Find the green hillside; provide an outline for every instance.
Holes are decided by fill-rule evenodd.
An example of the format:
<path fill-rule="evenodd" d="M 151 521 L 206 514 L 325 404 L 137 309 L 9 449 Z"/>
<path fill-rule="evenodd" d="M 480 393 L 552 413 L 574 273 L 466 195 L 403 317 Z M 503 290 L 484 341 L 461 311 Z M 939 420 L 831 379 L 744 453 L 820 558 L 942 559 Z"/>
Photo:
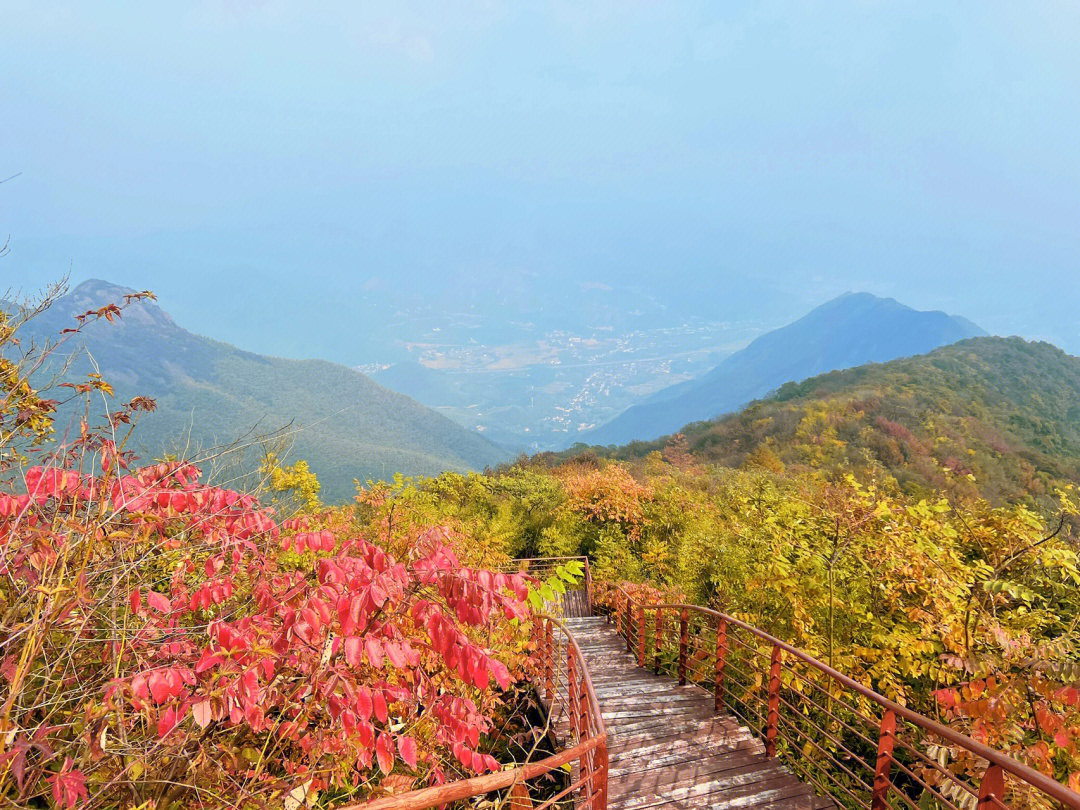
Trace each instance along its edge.
<path fill-rule="evenodd" d="M 1049 344 L 1028 342 L 1018 338 L 979 337 L 941 348 L 924 355 L 833 372 L 781 387 L 774 395 L 719 420 L 690 424 L 683 429 L 687 449 L 699 460 L 724 466 L 752 464 L 838 471 L 853 470 L 893 477 L 907 492 L 945 490 L 958 494 L 980 494 L 994 501 L 1047 494 L 1058 483 L 1080 481 L 1080 360 Z M 640 457 L 673 444 L 669 438 L 638 443 L 605 452 L 619 458 Z"/>
<path fill-rule="evenodd" d="M 386 389 L 350 368 L 319 360 L 291 360 L 258 355 L 193 334 L 176 325 L 168 314 L 149 302 L 129 307 L 116 323 L 93 323 L 78 340 L 74 372 L 86 373 L 96 365 L 103 377 L 115 386 L 117 401 L 140 395 L 155 398 L 158 410 L 142 418 L 133 449 L 151 459 L 169 451 L 186 455 L 237 442 L 248 443 L 267 434 L 287 433 L 288 459 L 305 458 L 322 482 L 324 499 L 339 502 L 353 494 L 353 479 L 386 478 L 398 472 L 410 475 L 436 474 L 444 470 L 480 469 L 497 463 L 507 455 L 501 448 L 409 398 Z M 37 336 L 52 336 L 73 324 L 74 315 L 122 298 L 128 290 L 102 282 L 85 282 L 29 324 Z"/>

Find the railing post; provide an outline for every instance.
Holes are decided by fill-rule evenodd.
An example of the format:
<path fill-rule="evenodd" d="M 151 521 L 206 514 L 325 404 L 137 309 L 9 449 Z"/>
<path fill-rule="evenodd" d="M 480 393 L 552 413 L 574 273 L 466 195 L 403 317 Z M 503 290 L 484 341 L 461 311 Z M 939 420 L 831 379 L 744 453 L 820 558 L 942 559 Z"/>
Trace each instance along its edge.
<path fill-rule="evenodd" d="M 595 749 L 596 756 L 597 786 L 598 810 L 606 810 L 608 803 L 608 784 L 609 758 L 606 740 Z"/>
<path fill-rule="evenodd" d="M 680 686 L 686 685 L 687 663 L 688 633 L 688 624 L 689 616 L 687 608 L 682 608 L 680 615 L 679 656 L 678 663 L 678 681 Z"/>
<path fill-rule="evenodd" d="M 871 810 L 884 810 L 888 807 L 887 800 L 888 791 L 891 783 L 889 774 L 892 762 L 892 757 L 895 740 L 896 724 L 896 719 L 894 711 L 888 708 L 883 715 L 880 726 L 877 758 L 873 786 L 871 805 Z"/>
<path fill-rule="evenodd" d="M 632 621 L 631 614 L 631 600 L 628 594 L 625 601 L 624 618 L 624 624 L 626 648 L 627 653 L 632 651 L 631 630 L 631 625 Z"/>
<path fill-rule="evenodd" d="M 553 678 L 554 672 L 553 629 L 552 623 L 550 619 L 545 619 L 544 646 L 545 650 L 544 659 L 544 678 L 545 692 L 550 708 L 554 699 L 554 682 Z"/>
<path fill-rule="evenodd" d="M 586 667 L 583 665 L 578 684 L 577 713 L 579 728 L 579 741 L 582 741 L 590 735 L 589 728 L 589 702 L 587 685 L 585 675 Z"/>
<path fill-rule="evenodd" d="M 578 742 L 583 738 L 580 724 L 579 687 L 577 682 L 576 663 L 572 644 L 567 644 L 567 687 L 569 702 L 569 717 L 571 732 L 571 740 L 576 732 Z"/>
<path fill-rule="evenodd" d="M 516 782 L 510 789 L 505 806 L 509 810 L 532 810 L 533 806 L 530 794 L 524 782 Z"/>
<path fill-rule="evenodd" d="M 991 764 L 986 771 L 980 783 L 977 806 L 978 810 L 988 810 L 1003 803 L 1005 795 L 1004 771 L 1000 765 Z"/>
<path fill-rule="evenodd" d="M 728 646 L 727 642 L 728 620 L 722 617 L 719 621 L 717 632 L 717 638 L 714 679 L 714 711 L 718 713 L 723 710 L 723 695 L 722 691 Z"/>
<path fill-rule="evenodd" d="M 533 662 L 536 668 L 533 672 L 534 679 L 538 682 L 540 677 L 540 669 L 542 666 L 543 653 L 542 644 L 542 622 L 538 616 L 534 616 L 532 621 L 531 634 L 531 639 L 533 651 Z"/>
<path fill-rule="evenodd" d="M 772 653 L 768 689 L 768 702 L 767 725 L 765 737 L 766 755 L 771 758 L 776 755 L 776 740 L 778 732 L 779 714 L 779 698 L 782 651 L 779 645 L 774 645 Z"/>
<path fill-rule="evenodd" d="M 585 560 L 585 580 L 586 602 L 586 611 L 588 616 L 592 616 L 593 611 L 592 608 L 593 603 L 592 588 L 592 580 L 588 557 L 586 555 Z"/>
<path fill-rule="evenodd" d="M 655 619 L 654 642 L 654 666 L 656 674 L 660 674 L 661 664 L 661 649 L 662 627 L 662 609 L 657 607 Z"/>
<path fill-rule="evenodd" d="M 638 637 L 637 641 L 638 651 L 638 666 L 643 668 L 645 665 L 645 609 L 643 604 L 638 607 Z"/>

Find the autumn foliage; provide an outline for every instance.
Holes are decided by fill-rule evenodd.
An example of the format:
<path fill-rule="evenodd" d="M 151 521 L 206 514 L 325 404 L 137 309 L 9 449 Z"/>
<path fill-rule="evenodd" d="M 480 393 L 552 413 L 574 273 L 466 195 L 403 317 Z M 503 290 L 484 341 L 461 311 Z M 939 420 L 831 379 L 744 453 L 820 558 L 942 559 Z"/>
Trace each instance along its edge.
<path fill-rule="evenodd" d="M 23 801 L 48 790 L 58 804 L 70 806 L 87 793 L 157 799 L 162 807 L 180 797 L 210 802 L 287 793 L 300 784 L 307 790 L 353 792 L 399 767 L 431 782 L 446 780 L 448 772 L 496 769 L 494 758 L 480 750 L 480 736 L 489 730 L 490 686 L 511 687 L 511 669 L 489 647 L 491 637 L 511 635 L 510 623 L 527 618 L 525 578 L 460 567 L 446 536 L 437 530 L 418 537 L 408 559 L 396 559 L 362 538 L 279 523 L 250 496 L 200 484 L 198 469 L 178 463 L 127 470 L 106 443 L 99 454 L 104 472 L 95 476 L 63 468 L 27 469 L 24 494 L 0 493 L 0 559 L 5 577 L 0 593 L 9 635 L 2 664 L 6 692 L 0 722 L 15 742 L 3 756 L 5 782 Z"/>
<path fill-rule="evenodd" d="M 0 797 L 18 806 L 103 807 L 240 807 L 320 805 L 363 798 L 394 786 L 431 784 L 498 769 L 488 736 L 501 696 L 523 672 L 529 619 L 527 578 L 463 566 L 455 553 L 456 537 L 439 528 L 416 533 L 394 553 L 356 532 L 346 510 L 282 520 L 253 496 L 205 483 L 199 467 L 178 461 L 139 466 L 117 439 L 117 427 L 134 420 L 138 406 L 117 409 L 99 430 L 83 419 L 76 439 L 45 452 L 36 450 L 44 425 L 38 413 L 18 431 L 18 413 L 4 412 L 11 438 L 0 499 Z M 23 403 L 33 392 L 14 364 L 10 389 Z"/>

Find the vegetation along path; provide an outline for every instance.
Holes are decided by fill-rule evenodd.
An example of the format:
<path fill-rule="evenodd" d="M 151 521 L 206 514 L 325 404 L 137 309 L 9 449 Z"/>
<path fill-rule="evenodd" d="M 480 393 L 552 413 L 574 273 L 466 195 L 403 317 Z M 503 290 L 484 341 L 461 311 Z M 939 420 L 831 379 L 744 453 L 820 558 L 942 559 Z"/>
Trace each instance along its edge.
<path fill-rule="evenodd" d="M 764 745 L 730 715 L 713 713 L 713 695 L 697 685 L 679 685 L 677 679 L 641 669 L 614 627 L 598 616 L 565 620 L 588 666 L 609 738 L 609 808 L 743 808 L 747 807 L 812 808 L 834 807 L 833 801 L 815 795 L 810 787 L 799 781 L 775 758 L 766 758 Z"/>

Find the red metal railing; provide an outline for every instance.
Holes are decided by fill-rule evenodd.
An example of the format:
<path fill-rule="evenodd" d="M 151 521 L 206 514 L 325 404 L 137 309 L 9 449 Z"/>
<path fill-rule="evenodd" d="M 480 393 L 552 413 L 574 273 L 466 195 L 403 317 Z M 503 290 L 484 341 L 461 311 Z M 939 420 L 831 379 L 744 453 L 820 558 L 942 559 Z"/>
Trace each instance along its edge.
<path fill-rule="evenodd" d="M 572 804 L 576 807 L 603 810 L 607 805 L 608 767 L 607 737 L 602 716 L 584 659 L 570 632 L 559 619 L 539 616 L 532 624 L 531 637 L 535 649 L 533 683 L 547 709 L 549 726 L 563 749 L 537 762 L 527 762 L 512 769 L 352 805 L 342 810 L 418 810 L 489 794 L 514 795 L 513 807 L 528 806 L 520 789 L 526 782 L 556 771 L 561 775 L 569 764 L 567 784 L 559 786 L 556 792 L 535 804 L 535 810 L 545 810 L 555 805 Z"/>
<path fill-rule="evenodd" d="M 1046 775 L 888 699 L 790 645 L 725 613 L 687 604 L 645 604 L 634 600 L 623 588 L 614 588 L 607 596 L 609 615 L 640 666 L 676 675 L 681 684 L 694 683 L 713 692 L 715 711 L 729 711 L 763 739 L 767 756 L 780 756 L 795 774 L 844 806 L 874 809 L 943 807 L 958 810 L 988 810 L 992 808 L 1063 807 L 1080 809 L 1080 796 Z"/>

